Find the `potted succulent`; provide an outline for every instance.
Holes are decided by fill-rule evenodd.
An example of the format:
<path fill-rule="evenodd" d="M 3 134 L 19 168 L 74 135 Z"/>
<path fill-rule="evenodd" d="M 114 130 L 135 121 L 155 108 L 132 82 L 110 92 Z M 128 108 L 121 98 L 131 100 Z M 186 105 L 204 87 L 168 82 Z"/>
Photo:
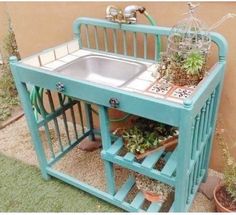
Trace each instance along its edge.
<path fill-rule="evenodd" d="M 181 86 L 188 85 L 197 85 L 203 78 L 205 74 L 206 68 L 206 57 L 198 50 L 193 50 L 186 54 L 180 53 L 176 53 L 171 55 L 167 55 L 167 53 L 162 54 L 159 70 L 161 77 L 165 77 L 174 84 L 177 85 Z"/>
<path fill-rule="evenodd" d="M 214 190 L 214 198 L 216 206 L 217 211 L 220 212 L 236 212 L 236 162 L 234 158 L 230 155 L 229 149 L 227 145 L 223 140 L 219 133 L 217 135 L 218 139 L 221 146 L 223 150 L 223 154 L 225 159 L 224 177 L 223 182 L 217 185 Z"/>
<path fill-rule="evenodd" d="M 209 51 L 211 46 L 211 37 L 208 28 L 204 26 L 203 22 L 194 16 L 194 10 L 196 6 L 189 4 L 189 8 L 188 17 L 184 19 L 179 22 L 173 27 L 169 36 L 168 35 L 167 50 L 161 58 L 160 61 L 160 66 L 158 69 L 160 73 L 160 77 L 164 77 L 174 84 L 179 86 L 188 85 L 197 85 L 203 78 L 207 69 L 206 65 Z"/>
<path fill-rule="evenodd" d="M 124 129 L 122 133 L 122 138 L 124 139 L 125 147 L 129 152 L 134 153 L 137 159 L 141 159 L 157 150 L 164 149 L 162 148 L 169 149 L 170 149 L 176 146 L 177 142 L 177 130 L 175 127 L 167 125 L 147 119 L 139 117 L 134 122 L 134 126 L 128 129 Z"/>
<path fill-rule="evenodd" d="M 173 189 L 170 186 L 163 183 L 157 180 L 149 178 L 149 177 L 137 173 L 135 174 L 136 184 L 137 188 L 142 191 L 146 199 L 151 202 L 163 202 L 167 199 L 169 194 L 171 193 Z"/>

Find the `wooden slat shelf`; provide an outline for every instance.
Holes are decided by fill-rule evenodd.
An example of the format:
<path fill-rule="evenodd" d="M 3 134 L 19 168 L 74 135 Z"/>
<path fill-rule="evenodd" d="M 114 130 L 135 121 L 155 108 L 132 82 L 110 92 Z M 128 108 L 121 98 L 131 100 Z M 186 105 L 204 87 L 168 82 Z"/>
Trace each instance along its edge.
<path fill-rule="evenodd" d="M 122 205 L 123 204 L 127 205 L 132 208 L 133 208 L 133 211 L 144 212 L 159 212 L 162 206 L 162 203 L 156 202 L 150 203 L 150 204 L 147 209 L 148 210 L 144 210 L 142 207 L 145 201 L 145 199 L 143 193 L 139 191 L 135 196 L 131 202 L 131 203 L 126 202 L 125 199 L 129 192 L 132 190 L 133 186 L 135 186 L 135 180 L 133 176 L 129 176 L 129 177 L 126 181 L 117 192 L 114 197 L 114 199 L 120 201 Z"/>
<path fill-rule="evenodd" d="M 170 185 L 173 186 L 175 182 L 175 176 L 173 176 L 176 169 L 177 164 L 176 163 L 176 151 L 166 153 L 163 149 L 159 151 L 157 151 L 151 154 L 146 157 L 141 161 L 140 161 L 136 159 L 134 154 L 128 152 L 123 156 L 119 155 L 119 153 L 122 149 L 123 147 L 123 143 L 121 138 L 118 138 L 112 145 L 108 150 L 102 150 L 101 154 L 103 159 L 119 165 L 125 168 L 127 168 L 139 173 L 142 174 L 146 175 L 151 178 L 162 181 L 162 182 Z M 154 168 L 155 165 L 162 156 L 166 161 L 165 165 L 161 171 L 158 170 Z"/>

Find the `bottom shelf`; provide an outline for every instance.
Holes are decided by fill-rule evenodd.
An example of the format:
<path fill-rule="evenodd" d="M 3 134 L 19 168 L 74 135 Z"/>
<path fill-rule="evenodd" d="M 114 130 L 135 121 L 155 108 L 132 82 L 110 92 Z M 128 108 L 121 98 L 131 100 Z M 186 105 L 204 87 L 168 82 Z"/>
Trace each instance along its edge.
<path fill-rule="evenodd" d="M 112 204 L 127 211 L 132 212 L 159 212 L 161 209 L 163 205 L 159 203 L 149 203 L 148 207 L 144 208 L 143 207 L 146 200 L 145 199 L 142 193 L 143 192 L 137 192 L 137 193 L 131 201 L 127 201 L 127 197 L 131 191 L 135 184 L 135 180 L 131 175 L 126 181 L 115 194 L 116 195 L 112 195 L 106 192 L 100 190 L 77 179 L 66 174 L 56 170 L 50 167 L 47 167 L 47 172 L 48 174 L 65 182 L 86 192 L 91 194 Z M 171 206 L 170 211 L 174 210 Z"/>
<path fill-rule="evenodd" d="M 114 198 L 122 204 L 128 204 L 129 206 L 130 207 L 140 212 L 159 212 L 162 206 L 162 203 L 156 202 L 150 203 L 149 201 L 149 204 L 146 209 L 145 207 L 144 209 L 145 198 L 142 192 L 139 191 L 130 202 L 126 201 L 126 197 L 128 196 L 135 184 L 135 180 L 134 177 L 130 176 L 127 180 L 121 187 L 115 195 Z"/>

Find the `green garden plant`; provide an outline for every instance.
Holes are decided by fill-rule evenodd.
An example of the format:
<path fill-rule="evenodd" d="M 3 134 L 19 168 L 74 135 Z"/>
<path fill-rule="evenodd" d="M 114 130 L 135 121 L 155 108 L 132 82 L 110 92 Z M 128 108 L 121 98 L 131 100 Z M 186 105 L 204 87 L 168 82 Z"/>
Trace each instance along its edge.
<path fill-rule="evenodd" d="M 196 51 L 192 51 L 186 58 L 184 61 L 183 65 L 183 69 L 185 70 L 188 75 L 199 75 L 204 65 L 204 58 L 201 53 Z"/>
<path fill-rule="evenodd" d="M 217 206 L 217 211 L 222 212 L 235 212 L 236 210 L 236 161 L 232 155 L 231 156 L 230 151 L 227 144 L 223 139 L 223 138 L 219 132 L 217 136 L 219 143 L 222 148 L 224 158 L 225 162 L 224 169 L 224 174 L 223 183 L 220 184 L 216 186 L 214 193 L 215 202 Z"/>
<path fill-rule="evenodd" d="M 174 136 L 176 133 L 176 128 L 175 128 L 171 126 L 167 125 L 144 118 L 137 118 L 134 122 L 134 126 L 130 128 L 125 130 L 122 135 L 122 136 L 126 143 L 125 145 L 129 152 L 141 154 L 144 153 L 148 150 L 156 148 L 160 145 L 160 142 L 170 136 Z"/>
<path fill-rule="evenodd" d="M 228 146 L 223 140 L 221 143 L 221 145 L 223 149 L 223 153 L 225 160 L 224 177 L 224 184 L 228 193 L 229 193 L 234 203 L 236 204 L 236 163 L 235 159 L 231 156 Z"/>
<path fill-rule="evenodd" d="M 0 121 L 3 121 L 7 119 L 11 114 L 13 107 L 19 104 L 18 96 L 16 88 L 13 79 L 8 62 L 9 61 L 4 61 L 3 64 L 0 69 L 0 75 L 1 73 L 0 80 Z M 8 31 L 4 39 L 4 48 L 8 56 L 6 56 L 7 58 L 13 55 L 20 59 L 20 55 L 18 50 L 14 32 L 12 27 L 10 17 L 8 20 Z"/>

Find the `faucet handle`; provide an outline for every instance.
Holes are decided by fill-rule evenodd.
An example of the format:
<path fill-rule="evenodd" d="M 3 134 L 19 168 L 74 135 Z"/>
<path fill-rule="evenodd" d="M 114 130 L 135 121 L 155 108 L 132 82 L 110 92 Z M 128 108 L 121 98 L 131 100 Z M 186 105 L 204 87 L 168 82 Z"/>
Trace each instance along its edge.
<path fill-rule="evenodd" d="M 113 5 L 109 5 L 108 7 L 107 5 L 106 12 L 106 18 L 111 21 L 113 20 L 114 21 L 119 15 L 120 14 L 122 13 L 121 9 L 120 9 L 117 7 Z"/>

